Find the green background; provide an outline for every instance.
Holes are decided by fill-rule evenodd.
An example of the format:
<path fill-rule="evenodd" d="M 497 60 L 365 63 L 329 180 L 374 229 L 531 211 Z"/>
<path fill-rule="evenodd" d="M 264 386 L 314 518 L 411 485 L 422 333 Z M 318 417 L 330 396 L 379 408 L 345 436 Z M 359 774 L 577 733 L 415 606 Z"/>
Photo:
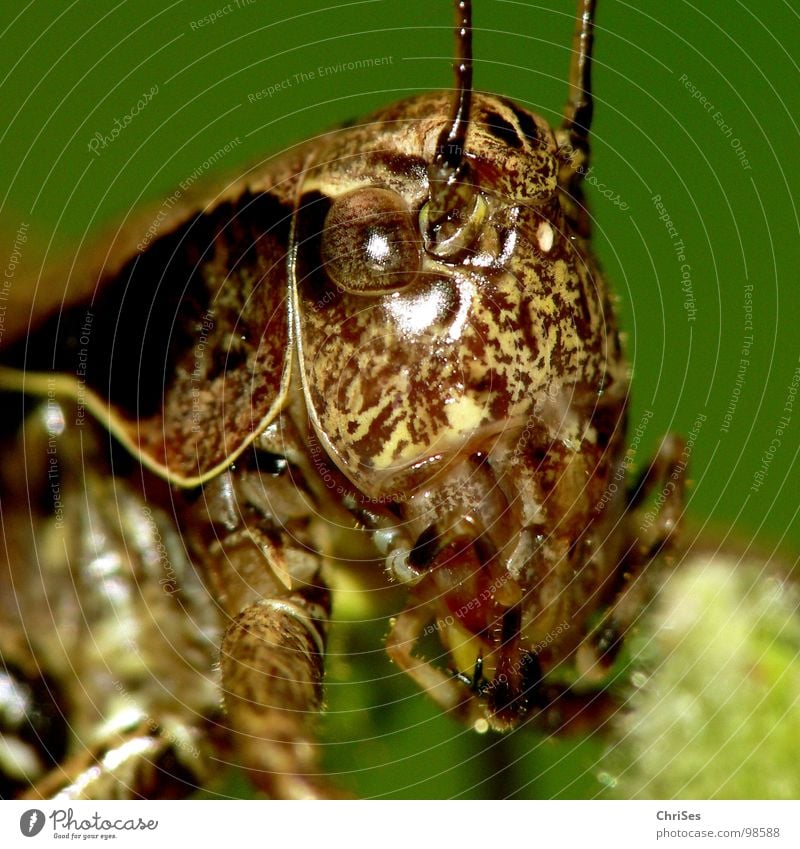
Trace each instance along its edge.
<path fill-rule="evenodd" d="M 596 40 L 594 174 L 627 208 L 613 203 L 590 187 L 596 247 L 617 295 L 633 374 L 632 423 L 653 410 L 637 460 L 644 463 L 666 431 L 687 432 L 700 413 L 706 416 L 692 455 L 688 516 L 698 532 L 758 545 L 764 552 L 800 550 L 799 400 L 758 492 L 750 490 L 777 427 L 800 352 L 798 149 L 800 19 L 787 2 L 600 2 Z M 1 260 L 11 254 L 15 230 L 24 220 L 36 251 L 72 244 L 92 229 L 146 202 L 158 203 L 220 147 L 239 137 L 240 143 L 213 171 L 223 175 L 409 93 L 451 86 L 451 9 L 445 0 L 372 0 L 328 6 L 320 2 L 241 2 L 213 24 L 193 29 L 192 22 L 226 7 L 224 1 L 95 3 L 84 1 L 4 5 L 0 27 L 0 121 Z M 547 741 L 526 730 L 502 739 L 475 735 L 445 720 L 383 657 L 379 643 L 387 623 L 359 621 L 360 611 L 339 611 L 358 620 L 334 633 L 332 649 L 351 658 L 333 663 L 325 730 L 327 761 L 344 786 L 363 795 L 412 797 L 591 796 L 598 792 L 600 741 Z M 573 13 L 571 0 L 531 3 L 476 0 L 474 46 L 476 87 L 506 95 L 557 122 L 564 98 Z M 660 195 L 685 246 L 697 317 L 689 322 L 673 240 L 655 210 L 653 195 Z M 753 345 L 728 433 L 720 430 L 734 391 L 745 329 L 745 287 L 752 284 Z M 87 147 L 95 132 L 106 134 L 154 84 L 159 94 L 97 158 Z M 298 83 L 293 75 L 327 65 L 391 56 L 391 63 Z M 253 104 L 247 95 L 289 78 L 291 85 Z M 680 81 L 683 74 L 714 107 L 709 113 Z M 730 142 L 738 139 L 751 167 L 746 171 Z"/>

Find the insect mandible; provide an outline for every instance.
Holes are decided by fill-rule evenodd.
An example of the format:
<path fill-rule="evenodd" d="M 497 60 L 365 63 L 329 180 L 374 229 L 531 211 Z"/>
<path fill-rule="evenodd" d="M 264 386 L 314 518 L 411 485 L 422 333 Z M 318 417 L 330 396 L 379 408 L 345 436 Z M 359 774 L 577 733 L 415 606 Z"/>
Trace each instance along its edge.
<path fill-rule="evenodd" d="M 560 128 L 506 99 L 472 89 L 471 3 L 456 4 L 455 91 L 407 99 L 292 151 L 229 189 L 212 207 L 173 215 L 132 234 L 134 246 L 76 267 L 90 282 L 90 297 L 38 318 L 33 333 L 4 343 L 0 384 L 15 400 L 5 429 L 21 428 L 4 449 L 3 507 L 9 553 L 1 577 L 7 602 L 0 638 L 6 688 L 23 711 L 6 709 L 3 732 L 13 743 L 0 762 L 8 786 L 35 796 L 182 795 L 207 779 L 213 752 L 228 751 L 269 797 L 325 797 L 335 793 L 319 770 L 313 718 L 322 705 L 325 645 L 331 602 L 325 578 L 330 558 L 354 560 L 408 589 L 387 639 L 387 652 L 441 707 L 478 729 L 504 731 L 534 719 L 556 728 L 590 723 L 614 704 L 597 691 L 647 591 L 643 569 L 666 551 L 683 503 L 679 484 L 646 531 L 632 519 L 655 478 L 675 477 L 681 441 L 668 439 L 646 475 L 628 494 L 624 485 L 628 373 L 607 288 L 593 255 L 581 181 L 588 167 L 594 1 L 579 2 L 569 94 Z M 56 630 L 35 627 L 42 597 L 64 617 Z M 432 635 L 443 658 L 427 662 L 415 650 Z M 223 692 L 224 715 L 216 710 L 217 687 Z"/>

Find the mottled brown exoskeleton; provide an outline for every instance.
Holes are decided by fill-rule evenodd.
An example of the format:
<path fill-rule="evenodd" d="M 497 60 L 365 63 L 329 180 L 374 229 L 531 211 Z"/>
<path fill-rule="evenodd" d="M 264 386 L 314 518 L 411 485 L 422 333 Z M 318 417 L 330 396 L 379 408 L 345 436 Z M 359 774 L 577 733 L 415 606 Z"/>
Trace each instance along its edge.
<path fill-rule="evenodd" d="M 580 185 L 589 157 L 590 71 L 594 2 L 579 3 L 569 99 L 560 129 L 503 98 L 472 91 L 470 3 L 457 3 L 456 93 L 431 94 L 398 103 L 290 153 L 230 188 L 212 207 L 177 210 L 165 221 L 128 230 L 127 241 L 73 266 L 91 294 L 53 315 L 38 316 L 31 331 L 4 346 L 3 547 L 0 699 L 4 793 L 70 797 L 183 795 L 206 780 L 214 756 L 240 763 L 270 797 L 321 797 L 333 793 L 319 772 L 312 727 L 322 702 L 323 666 L 330 602 L 325 577 L 331 558 L 350 559 L 408 588 L 388 638 L 387 652 L 442 708 L 481 729 L 505 730 L 537 717 L 553 728 L 593 725 L 611 704 L 597 689 L 645 593 L 643 570 L 664 546 L 681 508 L 679 444 L 670 440 L 632 495 L 625 494 L 627 370 L 608 293 L 589 246 L 589 222 Z M 635 510 L 655 477 L 673 481 L 656 522 L 637 522 Z M 414 652 L 431 634 L 440 642 L 447 662 L 428 662 Z"/>

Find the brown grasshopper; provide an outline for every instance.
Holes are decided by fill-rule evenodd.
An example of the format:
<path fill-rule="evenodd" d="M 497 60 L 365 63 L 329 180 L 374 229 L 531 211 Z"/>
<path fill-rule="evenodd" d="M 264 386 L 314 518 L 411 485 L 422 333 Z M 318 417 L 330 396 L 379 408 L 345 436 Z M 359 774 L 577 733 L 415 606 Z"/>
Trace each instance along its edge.
<path fill-rule="evenodd" d="M 69 797 L 184 795 L 207 782 L 215 757 L 233 760 L 270 797 L 302 798 L 334 795 L 319 767 L 313 721 L 323 702 L 324 659 L 330 604 L 326 578 L 334 558 L 408 588 L 387 640 L 387 653 L 445 710 L 482 730 L 506 730 L 536 718 L 552 728 L 592 726 L 615 706 L 601 682 L 647 591 L 642 571 L 666 545 L 682 507 L 680 443 L 668 440 L 647 476 L 629 495 L 624 484 L 629 378 L 605 281 L 590 250 L 589 220 L 580 184 L 589 159 L 594 1 L 579 2 L 568 100 L 559 129 L 509 100 L 472 89 L 471 3 L 456 2 L 455 90 L 405 100 L 289 152 L 229 188 L 212 206 L 174 212 L 156 228 L 131 232 L 133 247 L 106 249 L 77 265 L 93 294 L 52 314 L 38 315 L 31 333 L 4 342 L 0 386 L 6 390 L 1 497 L 5 542 L 2 572 L 3 748 L 0 759 L 7 792 Z M 633 516 L 655 478 L 674 482 L 657 518 L 644 532 Z M 414 653 L 420 639 L 433 633 L 444 657 L 429 662 Z"/>

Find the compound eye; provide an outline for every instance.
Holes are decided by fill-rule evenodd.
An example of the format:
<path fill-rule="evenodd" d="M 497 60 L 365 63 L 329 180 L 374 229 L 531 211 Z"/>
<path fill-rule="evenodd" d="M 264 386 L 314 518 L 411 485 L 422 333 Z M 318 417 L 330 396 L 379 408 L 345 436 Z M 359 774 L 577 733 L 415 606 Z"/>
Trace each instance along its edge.
<path fill-rule="evenodd" d="M 321 258 L 326 271 L 335 284 L 344 290 L 354 294 L 380 294 L 406 287 L 418 277 L 421 264 L 421 244 L 414 219 L 403 199 L 392 191 L 375 187 L 354 190 L 336 199 L 327 214 L 321 241 Z"/>

